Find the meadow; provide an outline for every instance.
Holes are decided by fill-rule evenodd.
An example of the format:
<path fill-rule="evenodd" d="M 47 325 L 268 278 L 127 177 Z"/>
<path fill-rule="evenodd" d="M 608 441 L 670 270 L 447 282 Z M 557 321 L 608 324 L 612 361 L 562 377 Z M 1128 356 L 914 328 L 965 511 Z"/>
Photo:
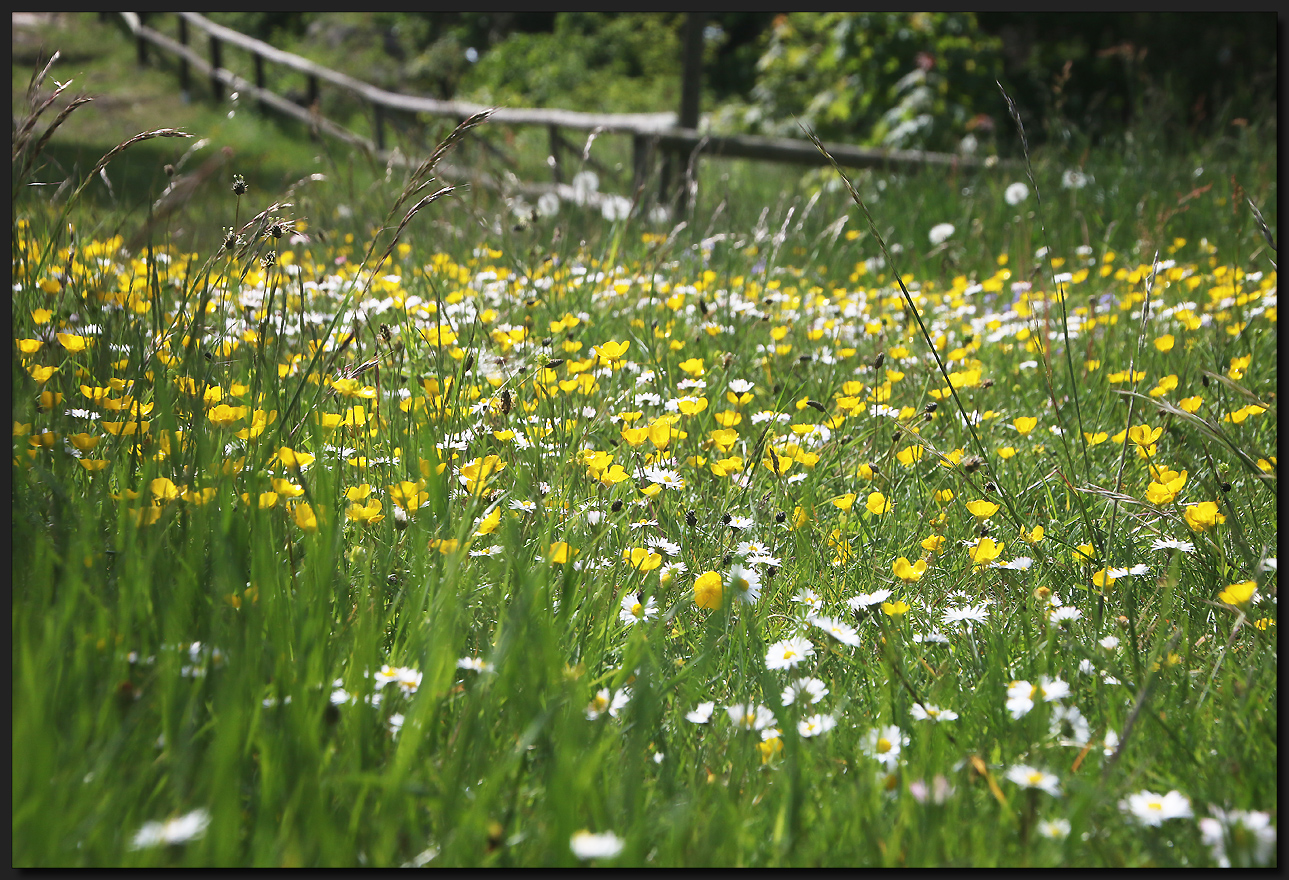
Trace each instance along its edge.
<path fill-rule="evenodd" d="M 359 182 L 307 167 L 280 193 L 248 187 L 234 162 L 200 214 L 225 232 L 196 251 L 173 246 L 162 223 L 134 250 L 122 214 L 87 200 L 98 166 L 62 187 L 22 188 L 42 168 L 35 116 L 29 140 L 16 140 L 13 232 L 13 864 L 21 866 L 957 866 L 1274 866 L 1277 816 L 1276 159 L 1274 120 L 1172 153 L 1147 131 L 1115 149 L 1042 148 L 1025 168 L 963 175 L 799 174 L 736 163 L 704 163 L 693 209 L 682 218 L 638 204 L 510 201 L 445 186 L 433 166 L 373 168 Z"/>

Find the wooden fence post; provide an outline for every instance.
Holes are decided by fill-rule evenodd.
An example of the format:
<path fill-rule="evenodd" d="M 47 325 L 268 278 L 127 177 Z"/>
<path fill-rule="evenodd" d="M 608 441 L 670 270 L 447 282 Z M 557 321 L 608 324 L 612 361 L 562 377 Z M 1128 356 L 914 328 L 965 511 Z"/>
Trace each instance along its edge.
<path fill-rule="evenodd" d="M 255 83 L 258 89 L 264 90 L 266 86 L 265 80 L 264 61 L 263 56 L 256 52 L 253 56 Z M 267 114 L 267 106 L 262 97 L 258 101 L 259 110 L 261 114 Z"/>
<path fill-rule="evenodd" d="M 306 85 L 306 97 L 305 106 L 311 113 L 317 110 L 320 117 L 319 94 L 319 86 L 318 79 L 315 75 L 311 74 L 307 76 Z M 322 137 L 315 121 L 310 127 L 310 135 L 312 139 L 318 140 Z"/>
<path fill-rule="evenodd" d="M 136 58 L 138 66 L 146 66 L 148 59 L 148 44 L 140 32 L 136 37 Z M 141 12 L 137 14 L 140 28 L 144 27 L 146 13 Z"/>
<path fill-rule="evenodd" d="M 686 17 L 682 38 L 682 79 L 681 104 L 678 122 L 679 128 L 696 129 L 699 121 L 699 106 L 701 91 L 703 40 L 704 27 L 706 15 L 691 11 Z M 686 179 L 686 166 L 684 154 L 668 152 L 664 161 L 661 196 L 664 203 L 670 200 L 673 178 L 679 178 L 680 188 L 677 200 L 678 214 L 688 207 L 689 187 Z"/>
<path fill-rule="evenodd" d="M 385 147 L 384 120 L 384 108 L 380 103 L 373 102 L 372 105 L 374 120 L 374 140 L 378 151 L 384 151 Z"/>
<path fill-rule="evenodd" d="M 644 185 L 649 172 L 650 142 L 646 135 L 637 132 L 632 135 L 632 149 L 633 191 L 639 192 Z"/>
<path fill-rule="evenodd" d="M 561 139 L 558 127 L 551 124 L 548 128 L 550 150 L 548 161 L 552 170 L 553 178 L 555 183 L 563 183 L 563 177 L 561 163 Z"/>
<path fill-rule="evenodd" d="M 185 57 L 180 54 L 178 71 L 181 90 L 186 101 L 191 100 L 191 89 L 189 65 Z M 180 44 L 186 47 L 189 41 L 188 24 L 187 20 L 181 15 L 178 20 L 178 37 Z"/>
<path fill-rule="evenodd" d="M 211 86 L 213 99 L 216 104 L 223 100 L 223 90 L 222 83 L 217 74 L 222 65 L 222 45 L 220 40 L 211 34 L 209 41 L 211 64 Z"/>

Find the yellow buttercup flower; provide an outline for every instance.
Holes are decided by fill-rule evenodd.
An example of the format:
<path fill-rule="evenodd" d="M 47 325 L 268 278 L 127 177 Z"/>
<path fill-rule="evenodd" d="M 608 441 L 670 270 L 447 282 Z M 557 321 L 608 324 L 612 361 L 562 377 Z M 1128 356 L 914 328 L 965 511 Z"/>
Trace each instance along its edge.
<path fill-rule="evenodd" d="M 718 609 L 721 605 L 723 593 L 723 583 L 721 575 L 717 572 L 707 571 L 696 579 L 694 586 L 694 592 L 695 602 L 699 607 L 707 609 Z"/>
<path fill-rule="evenodd" d="M 661 555 L 656 552 L 652 552 L 645 548 L 625 548 L 623 554 L 632 567 L 642 572 L 647 572 L 658 568 L 661 564 Z"/>
<path fill-rule="evenodd" d="M 959 464 L 962 460 L 966 453 L 963 448 L 957 448 L 944 455 L 939 464 L 943 467 L 951 469 Z"/>
<path fill-rule="evenodd" d="M 695 398 L 681 398 L 677 403 L 677 407 L 680 412 L 685 415 L 694 415 L 707 409 L 708 403 L 706 397 L 699 397 Z"/>
<path fill-rule="evenodd" d="M 1231 379 L 1238 381 L 1243 378 L 1245 372 L 1251 364 L 1252 358 L 1252 354 L 1240 357 L 1232 357 L 1230 360 L 1228 375 Z"/>
<path fill-rule="evenodd" d="M 598 356 L 607 361 L 615 361 L 621 359 L 630 346 L 630 340 L 623 342 L 619 342 L 610 340 L 597 346 L 593 349 Z"/>
<path fill-rule="evenodd" d="M 1179 379 L 1177 375 L 1173 374 L 1164 377 L 1160 379 L 1156 386 L 1149 391 L 1150 396 L 1155 397 L 1160 397 L 1177 387 Z"/>
<path fill-rule="evenodd" d="M 757 744 L 757 747 L 761 754 L 762 765 L 768 763 L 780 754 L 783 750 L 783 745 L 781 737 L 772 737 Z"/>
<path fill-rule="evenodd" d="M 383 520 L 384 516 L 380 513 L 382 505 L 379 499 L 373 498 L 364 504 L 360 503 L 352 503 L 347 510 L 347 515 L 349 519 L 360 523 L 374 525 Z"/>
<path fill-rule="evenodd" d="M 213 499 L 217 491 L 215 487 L 206 487 L 200 490 L 192 490 L 187 487 L 183 487 L 181 491 L 181 497 L 185 501 L 198 506 L 206 504 Z"/>
<path fill-rule="evenodd" d="M 1232 412 L 1223 417 L 1223 421 L 1241 425 L 1250 415 L 1259 415 L 1267 410 L 1265 408 L 1256 404 L 1252 404 Z"/>
<path fill-rule="evenodd" d="M 649 439 L 649 429 L 646 427 L 630 428 L 632 427 L 623 427 L 620 432 L 621 437 L 627 444 L 633 448 L 640 446 Z"/>
<path fill-rule="evenodd" d="M 1188 506 L 1184 511 L 1184 518 L 1192 531 L 1206 531 L 1215 525 L 1224 523 L 1226 517 L 1219 512 L 1217 502 L 1207 501 Z"/>
<path fill-rule="evenodd" d="M 474 495 L 482 491 L 492 476 L 504 469 L 507 465 L 496 455 L 487 455 L 474 459 L 461 468 L 461 475 L 464 479 L 467 490 Z"/>
<path fill-rule="evenodd" d="M 1226 589 L 1219 594 L 1218 600 L 1226 604 L 1239 607 L 1247 606 L 1252 600 L 1256 593 L 1257 583 L 1252 580 L 1228 585 Z"/>
<path fill-rule="evenodd" d="M 62 332 L 57 332 L 56 337 L 60 344 L 70 353 L 78 353 L 85 350 L 87 343 L 86 337 Z"/>
<path fill-rule="evenodd" d="M 59 368 L 52 366 L 46 366 L 34 364 L 28 368 L 28 372 L 37 383 L 43 383 L 49 380 Z"/>
<path fill-rule="evenodd" d="M 973 545 L 969 549 L 969 554 L 976 569 L 985 567 L 1000 555 L 1005 546 L 1003 542 L 995 542 L 992 538 L 982 537 Z"/>
<path fill-rule="evenodd" d="M 332 381 L 332 389 L 341 396 L 347 398 L 353 398 L 374 399 L 377 395 L 377 390 L 375 386 L 363 386 L 357 379 L 346 377 Z"/>
<path fill-rule="evenodd" d="M 460 546 L 460 542 L 456 539 L 438 539 L 432 540 L 429 544 L 430 549 L 436 550 L 443 555 L 449 555 L 457 551 Z"/>
<path fill-rule="evenodd" d="M 306 453 L 299 453 L 285 446 L 279 449 L 277 453 L 277 457 L 284 466 L 292 468 L 302 468 L 307 467 L 314 462 L 316 456 Z"/>
<path fill-rule="evenodd" d="M 568 542 L 553 542 L 548 550 L 547 559 L 551 562 L 557 564 L 563 564 L 569 561 L 570 557 L 580 552 L 571 547 Z"/>
<path fill-rule="evenodd" d="M 68 438 L 79 451 L 86 453 L 92 452 L 96 447 L 102 438 L 97 436 L 93 436 L 87 433 L 70 434 Z"/>
<path fill-rule="evenodd" d="M 1083 562 L 1092 561 L 1097 557 L 1097 552 L 1092 544 L 1089 543 L 1077 545 L 1075 549 L 1075 562 Z"/>
<path fill-rule="evenodd" d="M 772 447 L 767 450 L 767 455 L 762 461 L 762 467 L 777 475 L 783 475 L 797 462 L 795 452 L 791 453 L 785 449 L 776 449 Z"/>
<path fill-rule="evenodd" d="M 1159 475 L 1158 479 L 1149 483 L 1146 492 L 1147 500 L 1154 504 L 1164 504 L 1171 503 L 1187 482 L 1187 471 L 1178 472 L 1166 471 Z"/>
<path fill-rule="evenodd" d="M 881 607 L 882 611 L 887 615 L 894 618 L 902 615 L 906 613 L 910 610 L 910 606 L 902 600 L 897 600 L 894 602 L 882 602 Z"/>
<path fill-rule="evenodd" d="M 1138 446 L 1147 447 L 1155 443 L 1160 437 L 1163 431 L 1162 427 L 1151 428 L 1149 425 L 1133 425 L 1128 432 L 1128 436 L 1129 440 Z"/>
<path fill-rule="evenodd" d="M 915 563 L 911 564 L 907 558 L 899 556 L 892 566 L 894 575 L 905 583 L 913 583 L 920 579 L 927 569 L 927 562 L 925 558 L 920 559 Z"/>
<path fill-rule="evenodd" d="M 304 488 L 297 485 L 284 478 L 275 478 L 271 481 L 273 486 L 274 491 L 283 497 L 290 498 L 298 497 L 304 494 Z"/>
<path fill-rule="evenodd" d="M 501 507 L 496 507 L 488 514 L 481 519 L 478 524 L 474 535 L 481 536 L 491 534 L 499 527 L 502 513 Z"/>
<path fill-rule="evenodd" d="M 292 509 L 292 515 L 294 520 L 299 527 L 306 531 L 316 531 L 318 528 L 318 518 L 311 505 L 306 502 L 301 502 Z"/>
<path fill-rule="evenodd" d="M 1027 436 L 1034 430 L 1038 423 L 1038 419 L 1034 417 L 1021 416 L 1014 419 L 1013 424 L 1017 431 L 1022 437 Z"/>
<path fill-rule="evenodd" d="M 153 495 L 161 501 L 171 501 L 180 497 L 181 489 L 168 479 L 163 477 L 159 477 L 151 481 L 149 487 Z"/>
<path fill-rule="evenodd" d="M 912 465 L 922 459 L 924 451 L 923 447 L 915 444 L 906 447 L 900 450 L 896 456 L 898 462 L 906 467 Z"/>
<path fill-rule="evenodd" d="M 709 431 L 708 436 L 711 440 L 714 446 L 721 452 L 727 452 L 737 444 L 739 436 L 736 430 L 728 428 L 722 428 Z"/>
<path fill-rule="evenodd" d="M 391 500 L 405 511 L 410 512 L 416 510 L 429 501 L 429 493 L 425 489 L 424 480 L 415 482 L 403 480 L 398 484 L 389 486 L 389 496 Z"/>
<path fill-rule="evenodd" d="M 679 363 L 679 368 L 691 376 L 697 378 L 702 376 L 705 368 L 703 358 L 693 357 Z"/>
<path fill-rule="evenodd" d="M 672 439 L 672 424 L 671 420 L 665 417 L 660 417 L 650 424 L 648 428 L 648 433 L 650 441 L 658 450 L 665 449 Z"/>
<path fill-rule="evenodd" d="M 246 408 L 241 406 L 233 407 L 226 404 L 219 404 L 211 409 L 208 414 L 209 421 L 219 428 L 228 429 L 244 418 Z"/>

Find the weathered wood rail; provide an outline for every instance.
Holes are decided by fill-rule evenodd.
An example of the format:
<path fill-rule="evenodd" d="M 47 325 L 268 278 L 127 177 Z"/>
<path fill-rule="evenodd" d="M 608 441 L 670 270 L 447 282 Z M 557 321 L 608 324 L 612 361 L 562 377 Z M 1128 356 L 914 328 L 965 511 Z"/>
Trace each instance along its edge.
<path fill-rule="evenodd" d="M 177 40 L 144 23 L 139 13 L 126 12 L 119 14 L 135 38 L 139 63 L 146 63 L 152 46 L 176 57 L 181 89 L 191 91 L 193 70 L 209 80 L 212 98 L 223 101 L 226 89 L 250 96 L 262 110 L 271 109 L 306 124 L 314 132 L 332 137 L 388 162 L 386 129 L 391 114 L 422 115 L 463 120 L 489 107 L 462 101 L 448 101 L 389 92 L 217 24 L 194 12 L 166 13 L 177 18 Z M 553 184 L 509 184 L 504 188 L 535 194 L 552 191 L 569 198 L 573 190 L 565 185 L 562 158 L 571 145 L 561 136 L 561 129 L 631 136 L 633 185 L 638 198 L 655 155 L 662 153 L 669 165 L 702 155 L 814 166 L 829 164 L 811 143 L 785 138 L 709 134 L 695 130 L 693 119 L 686 119 L 690 127 L 678 127 L 681 118 L 675 113 L 596 114 L 557 109 L 493 108 L 490 123 L 514 126 L 540 126 L 548 129 Z M 1014 164 L 958 155 L 919 151 L 886 150 L 829 143 L 827 147 L 841 167 L 910 171 L 938 168 L 964 170 Z M 324 83 L 360 99 L 371 114 L 373 138 L 366 138 L 324 117 L 319 110 L 319 94 Z M 279 95 L 266 87 L 265 62 L 297 72 L 305 78 L 305 98 L 301 104 Z M 250 53 L 253 62 L 254 82 L 239 76 L 222 66 L 225 45 Z M 208 60 L 188 45 L 195 30 L 207 36 Z M 479 171 L 466 175 L 488 188 L 501 188 L 500 182 Z M 443 167 L 448 176 L 457 176 L 461 171 Z M 664 173 L 664 188 L 671 174 Z"/>

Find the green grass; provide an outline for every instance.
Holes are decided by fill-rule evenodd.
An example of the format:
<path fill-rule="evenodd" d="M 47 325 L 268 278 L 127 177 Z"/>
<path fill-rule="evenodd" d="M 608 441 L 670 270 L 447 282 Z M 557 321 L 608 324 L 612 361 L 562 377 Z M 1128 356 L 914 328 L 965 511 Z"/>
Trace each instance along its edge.
<path fill-rule="evenodd" d="M 166 165 L 191 174 L 210 161 L 216 168 L 186 200 L 183 208 L 154 229 L 175 246 L 187 251 L 217 246 L 223 231 L 234 220 L 206 209 L 211 199 L 221 199 L 236 172 L 244 176 L 254 193 L 279 195 L 299 179 L 322 172 L 355 194 L 383 175 L 386 168 L 337 148 L 329 141 L 311 141 L 298 123 L 275 116 L 260 116 L 248 101 L 213 103 L 207 81 L 194 75 L 191 93 L 185 97 L 178 89 L 174 61 L 154 49 L 148 66 L 137 65 L 135 45 L 118 23 L 102 24 L 95 13 L 63 13 L 53 21 L 15 30 L 12 96 L 16 114 L 27 107 L 26 91 L 34 70 L 46 63 L 55 50 L 61 53 L 50 77 L 69 86 L 42 122 L 46 124 L 74 95 L 86 95 L 94 101 L 68 116 L 42 154 L 41 166 L 25 186 L 53 192 L 67 178 L 79 183 L 105 152 L 140 132 L 166 126 L 193 133 L 193 140 L 158 139 L 144 142 L 121 154 L 106 171 L 107 183 L 97 178 L 86 187 L 79 206 L 90 224 L 111 224 L 108 233 L 120 233 L 128 239 L 146 227 L 152 206 L 170 182 Z M 251 77 L 249 60 L 231 56 L 227 63 L 240 75 Z M 218 161 L 224 150 L 232 151 L 229 159 Z"/>
<path fill-rule="evenodd" d="M 688 222 L 612 221 L 572 204 L 523 224 L 486 192 L 460 190 L 422 208 L 394 241 L 420 180 L 337 161 L 284 212 L 309 238 L 256 238 L 244 254 L 199 239 L 124 252 L 139 210 L 97 201 L 94 182 L 73 202 L 48 200 L 54 187 L 21 190 L 13 227 L 13 811 L 15 865 L 575 865 L 577 832 L 615 833 L 622 849 L 601 865 L 1215 865 L 1202 825 L 1217 809 L 1261 811 L 1277 822 L 1276 259 L 1231 184 L 1237 181 L 1276 230 L 1275 130 L 1270 123 L 1170 156 L 1147 136 L 1114 153 L 1036 155 L 1038 194 L 1009 205 L 1007 176 L 854 176 L 888 256 L 843 187 L 745 163 L 704 162 Z M 308 150 L 239 197 L 222 181 L 180 225 L 237 226 L 281 198 L 281 186 L 316 171 Z M 206 820 L 188 842 L 134 848 L 145 824 L 194 814 Z M 1173 790 L 1191 814 L 1144 826 L 1121 802 Z M 779 735 L 740 729 L 728 707 L 767 706 Z M 817 704 L 782 706 L 781 691 L 808 675 L 828 690 Z M 973 566 L 985 532 L 1022 569 Z M 808 590 L 819 613 L 854 628 L 853 647 L 808 619 Z M 1258 859 L 1253 833 L 1238 830 L 1225 847 L 1236 865 Z M 1020 766 L 1050 774 L 1058 794 L 1016 783 Z M 232 128 L 229 176 L 252 168 Z M 738 572 L 761 587 L 754 603 L 736 597 Z M 816 736 L 798 724 L 819 713 L 837 724 Z M 1094 178 L 1080 190 L 1060 184 L 1073 167 Z M 711 580 L 723 583 L 717 608 L 699 607 Z M 794 636 L 800 665 L 773 669 Z M 140 124 L 211 130 L 163 115 Z M 120 137 L 75 163 L 83 175 Z M 917 717 L 929 706 L 958 714 L 939 723 Z M 856 613 L 847 600 L 892 591 Z M 915 581 L 897 559 L 928 562 Z M 37 179 L 59 180 L 57 166 L 37 163 Z M 705 724 L 686 717 L 711 702 Z"/>

